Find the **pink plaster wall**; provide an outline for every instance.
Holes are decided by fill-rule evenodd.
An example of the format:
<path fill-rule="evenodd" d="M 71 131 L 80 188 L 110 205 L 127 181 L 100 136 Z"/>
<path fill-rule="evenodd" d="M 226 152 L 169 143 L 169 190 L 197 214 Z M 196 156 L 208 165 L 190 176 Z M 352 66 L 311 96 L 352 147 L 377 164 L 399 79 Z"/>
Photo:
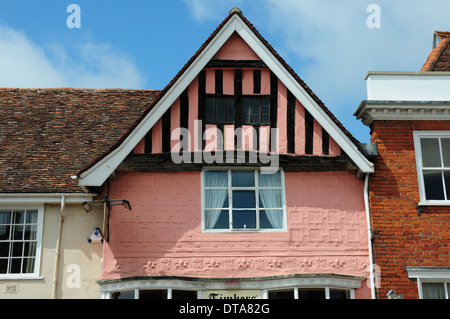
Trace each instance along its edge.
<path fill-rule="evenodd" d="M 300 273 L 332 273 L 367 277 L 368 256 L 366 222 L 363 198 L 363 182 L 357 179 L 352 172 L 285 173 L 287 224 L 287 232 L 268 232 L 204 233 L 201 228 L 201 172 L 177 173 L 131 173 L 119 172 L 111 184 L 110 198 L 127 198 L 133 207 L 131 212 L 119 206 L 112 206 L 110 225 L 110 242 L 104 244 L 103 279 L 145 275 L 166 275 L 223 278 L 273 276 Z"/>
<path fill-rule="evenodd" d="M 217 53 L 215 54 L 214 59 L 235 60 L 261 60 L 258 56 L 237 33 L 233 33 L 227 41 Z"/>

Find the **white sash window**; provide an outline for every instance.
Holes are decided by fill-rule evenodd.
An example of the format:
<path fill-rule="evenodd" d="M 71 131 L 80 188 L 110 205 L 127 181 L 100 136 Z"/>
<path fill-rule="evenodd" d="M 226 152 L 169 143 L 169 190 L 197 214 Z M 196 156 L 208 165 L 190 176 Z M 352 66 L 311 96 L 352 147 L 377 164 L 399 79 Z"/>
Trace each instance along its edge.
<path fill-rule="evenodd" d="M 239 169 L 205 169 L 203 173 L 203 229 L 207 231 L 234 231 L 238 230 L 243 231 L 283 231 L 286 227 L 284 191 L 284 178 L 282 170 L 272 174 L 262 174 L 259 170 Z"/>

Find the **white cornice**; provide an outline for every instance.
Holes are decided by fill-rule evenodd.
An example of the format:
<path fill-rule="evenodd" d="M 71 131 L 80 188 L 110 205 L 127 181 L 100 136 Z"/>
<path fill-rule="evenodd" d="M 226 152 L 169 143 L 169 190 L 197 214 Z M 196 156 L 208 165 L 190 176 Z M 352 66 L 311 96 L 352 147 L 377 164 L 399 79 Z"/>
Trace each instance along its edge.
<path fill-rule="evenodd" d="M 450 120 L 450 101 L 363 101 L 359 106 L 353 115 L 358 119 L 362 120 L 363 124 L 368 126 L 375 120 Z"/>

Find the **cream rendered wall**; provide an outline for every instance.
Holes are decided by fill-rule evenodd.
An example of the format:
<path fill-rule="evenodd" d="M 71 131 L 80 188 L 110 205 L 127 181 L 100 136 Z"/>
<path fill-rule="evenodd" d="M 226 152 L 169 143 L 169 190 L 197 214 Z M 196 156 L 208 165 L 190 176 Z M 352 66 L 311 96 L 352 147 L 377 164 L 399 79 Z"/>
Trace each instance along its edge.
<path fill-rule="evenodd" d="M 100 298 L 100 289 L 97 283 L 101 275 L 102 244 L 88 243 L 87 239 L 96 227 L 101 227 L 103 220 L 103 210 L 93 210 L 88 214 L 82 209 L 81 204 L 70 204 L 65 206 L 62 228 L 61 246 L 56 298 L 61 299 L 93 299 Z M 48 299 L 52 298 L 55 263 L 56 244 L 59 223 L 60 205 L 45 205 L 41 252 L 40 279 L 0 280 L 0 299 Z M 17 293 L 6 293 L 6 286 L 13 284 L 17 289 Z"/>

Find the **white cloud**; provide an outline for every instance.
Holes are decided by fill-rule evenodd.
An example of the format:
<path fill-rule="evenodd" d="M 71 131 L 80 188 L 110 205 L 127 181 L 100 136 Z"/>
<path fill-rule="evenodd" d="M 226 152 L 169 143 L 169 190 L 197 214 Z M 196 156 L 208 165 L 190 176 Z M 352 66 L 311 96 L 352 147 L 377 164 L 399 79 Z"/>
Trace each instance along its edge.
<path fill-rule="evenodd" d="M 298 65 L 291 65 L 308 84 L 313 87 L 318 95 L 333 103 L 341 103 L 356 96 L 360 98 L 362 92 L 365 99 L 365 85 L 364 78 L 368 71 L 419 71 L 431 50 L 433 31 L 437 29 L 450 29 L 448 17 L 450 2 L 441 0 L 424 1 L 410 0 L 389 1 L 385 0 L 371 1 L 339 0 L 341 1 L 311 0 L 298 1 L 292 0 L 264 0 L 273 34 L 277 31 L 289 53 L 289 60 Z M 381 10 L 381 29 L 369 29 L 366 22 L 370 14 L 366 10 L 371 3 L 377 4 Z"/>
<path fill-rule="evenodd" d="M 190 9 L 195 19 L 200 22 L 211 20 L 223 19 L 229 11 L 234 7 L 238 7 L 243 4 L 244 0 L 223 0 L 219 1 L 211 0 L 183 0 Z"/>
<path fill-rule="evenodd" d="M 95 88 L 142 88 L 144 84 L 144 79 L 138 70 L 133 58 L 113 49 L 110 45 L 87 42 L 69 50 L 60 44 L 54 43 L 41 46 L 35 43 L 22 32 L 0 24 L 0 87 L 17 87 L 21 88 L 28 87 L 38 88 L 57 87 Z"/>

